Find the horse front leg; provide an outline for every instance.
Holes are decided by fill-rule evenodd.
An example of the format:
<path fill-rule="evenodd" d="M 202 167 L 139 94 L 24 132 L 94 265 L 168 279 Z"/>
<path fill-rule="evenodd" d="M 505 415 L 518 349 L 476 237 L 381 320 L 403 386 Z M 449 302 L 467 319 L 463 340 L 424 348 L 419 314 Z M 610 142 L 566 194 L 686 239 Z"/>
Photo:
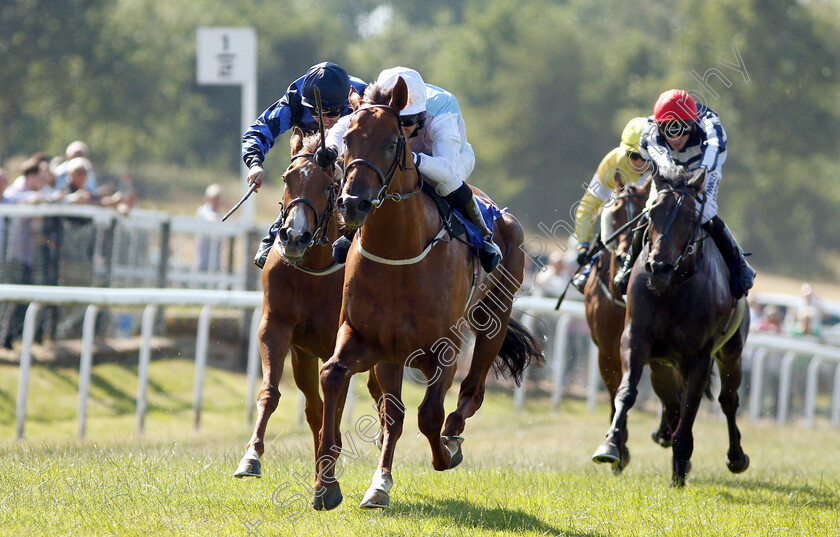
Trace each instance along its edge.
<path fill-rule="evenodd" d="M 284 368 L 285 357 L 289 349 L 293 325 L 293 321 L 283 321 L 270 314 L 267 307 L 264 307 L 258 333 L 261 358 L 263 379 L 257 400 L 257 416 L 254 431 L 246 447 L 246 452 L 234 474 L 235 477 L 261 477 L 261 464 L 260 459 L 264 452 L 264 439 L 268 420 L 278 405 L 280 397 L 279 384 Z"/>
<path fill-rule="evenodd" d="M 663 408 L 660 418 L 660 424 L 658 429 L 652 432 L 652 440 L 664 448 L 672 447 L 672 436 L 678 424 L 681 410 L 682 379 L 676 369 L 661 362 L 654 361 L 650 364 L 651 372 L 651 383 L 654 391 L 660 400 Z"/>
<path fill-rule="evenodd" d="M 682 406 L 679 422 L 672 438 L 672 478 L 670 484 L 676 487 L 683 487 L 690 468 L 690 460 L 694 448 L 692 428 L 709 378 L 711 365 L 711 354 L 701 354 L 686 357 L 682 360 L 687 370 L 682 373 L 685 380 Z"/>
<path fill-rule="evenodd" d="M 389 491 L 393 485 L 392 470 L 393 459 L 397 442 L 402 433 L 405 413 L 405 407 L 401 399 L 401 393 L 403 369 L 401 365 L 383 362 L 379 362 L 374 368 L 381 396 L 378 400 L 378 407 L 382 433 L 377 432 L 376 439 L 382 438 L 380 459 L 378 467 L 374 474 L 370 485 L 360 505 L 363 508 L 388 508 L 390 504 Z"/>
<path fill-rule="evenodd" d="M 454 378 L 455 364 L 444 365 L 437 359 L 431 361 L 428 367 L 422 369 L 429 383 L 426 390 L 425 396 L 418 409 L 418 426 L 421 432 L 429 441 L 432 453 L 432 463 L 435 470 L 442 471 L 453 468 L 459 464 L 463 458 L 460 446 L 462 441 L 459 437 L 446 438 L 440 435 L 444 420 L 444 401 L 445 395 Z"/>
<path fill-rule="evenodd" d="M 335 466 L 341 450 L 336 440 L 340 432 L 340 412 L 344 405 L 347 389 L 351 376 L 358 371 L 359 362 L 367 353 L 350 326 L 345 322 L 339 329 L 335 354 L 321 368 L 320 381 L 324 399 L 323 418 L 318 449 L 316 453 L 316 476 L 313 487 L 313 496 L 312 505 L 317 510 L 329 510 L 339 506 L 343 499 L 338 481 L 335 475 Z"/>
<path fill-rule="evenodd" d="M 319 434 L 323 419 L 323 402 L 320 395 L 319 372 L 319 358 L 302 353 L 293 347 L 291 354 L 292 358 L 291 364 L 294 379 L 297 386 L 305 398 L 305 406 L 304 411 L 306 420 L 313 435 L 314 447 L 313 453 L 317 452 L 319 440 Z"/>
<path fill-rule="evenodd" d="M 648 360 L 650 352 L 650 343 L 645 335 L 634 330 L 632 324 L 628 324 L 622 336 L 621 345 L 621 353 L 622 359 L 626 365 L 620 386 L 614 399 L 615 411 L 611 425 L 606 435 L 606 439 L 595 452 L 592 457 L 593 461 L 599 463 L 622 464 L 622 448 L 626 449 L 627 433 L 627 414 L 635 403 L 638 393 L 638 384 L 640 380 L 644 365 Z"/>

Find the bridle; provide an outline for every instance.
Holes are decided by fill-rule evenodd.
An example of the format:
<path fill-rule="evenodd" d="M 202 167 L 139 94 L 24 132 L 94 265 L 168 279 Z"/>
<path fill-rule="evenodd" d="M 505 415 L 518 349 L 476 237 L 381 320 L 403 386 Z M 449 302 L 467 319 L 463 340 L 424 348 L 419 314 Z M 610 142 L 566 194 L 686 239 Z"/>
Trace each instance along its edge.
<path fill-rule="evenodd" d="M 404 171 L 408 169 L 405 160 L 405 153 L 406 140 L 400 118 L 399 111 L 389 105 L 379 104 L 370 104 L 356 110 L 356 114 L 364 110 L 371 110 L 377 108 L 385 109 L 396 115 L 399 128 L 399 136 L 396 143 L 396 153 L 393 161 L 384 173 L 376 164 L 367 159 L 357 158 L 345 165 L 345 178 L 351 167 L 357 165 L 364 165 L 372 169 L 378 176 L 382 185 L 376 197 L 371 203 L 375 209 L 387 199 L 398 202 L 417 194 L 422 190 L 423 183 L 422 176 L 418 173 L 418 189 L 407 194 L 387 192 L 390 187 L 397 170 Z"/>
<path fill-rule="evenodd" d="M 301 197 L 291 200 L 285 207 L 281 201 L 280 220 L 285 222 L 288 211 L 295 205 L 300 204 L 311 209 L 315 215 L 317 220 L 317 227 L 307 248 L 316 245 L 325 245 L 329 243 L 326 235 L 330 220 L 334 211 L 335 203 L 339 189 L 339 184 L 334 179 L 327 189 L 328 197 L 326 206 L 324 212 L 320 214 L 314 204 L 308 199 Z M 299 158 L 314 158 L 314 153 L 297 153 L 291 157 L 290 161 L 293 162 Z"/>
<path fill-rule="evenodd" d="M 670 216 L 666 227 L 657 239 L 651 246 L 651 250 L 657 245 L 659 241 L 666 241 L 675 253 L 677 250 L 669 235 L 672 227 L 674 223 L 686 196 L 694 197 L 695 203 L 700 196 L 700 204 L 699 215 L 695 215 L 690 236 L 682 252 L 674 262 L 673 270 L 676 273 L 684 260 L 695 253 L 696 249 L 695 244 L 699 240 L 695 238 L 699 229 L 702 216 L 706 201 L 706 196 L 704 195 L 690 193 L 686 187 L 671 187 L 667 189 L 658 191 L 658 195 L 665 194 L 676 194 L 678 197 L 677 203 Z"/>

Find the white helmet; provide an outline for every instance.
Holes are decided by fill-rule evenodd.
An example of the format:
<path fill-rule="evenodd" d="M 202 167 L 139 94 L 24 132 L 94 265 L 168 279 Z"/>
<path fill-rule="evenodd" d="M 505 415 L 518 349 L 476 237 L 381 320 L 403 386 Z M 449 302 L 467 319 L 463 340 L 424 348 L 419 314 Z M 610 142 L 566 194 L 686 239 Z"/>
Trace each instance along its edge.
<path fill-rule="evenodd" d="M 401 116 L 406 116 L 415 115 L 426 111 L 426 97 L 425 84 L 421 76 L 417 71 L 404 67 L 399 66 L 384 70 L 379 75 L 375 83 L 391 91 L 394 88 L 399 77 L 403 78 L 407 86 L 409 95 L 407 105 L 400 113 Z"/>

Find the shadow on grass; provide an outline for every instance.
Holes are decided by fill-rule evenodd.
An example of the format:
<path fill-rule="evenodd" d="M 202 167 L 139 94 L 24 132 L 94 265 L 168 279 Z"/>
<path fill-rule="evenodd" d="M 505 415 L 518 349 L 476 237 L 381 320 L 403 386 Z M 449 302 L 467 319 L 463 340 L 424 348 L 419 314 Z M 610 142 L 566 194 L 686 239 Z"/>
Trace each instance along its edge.
<path fill-rule="evenodd" d="M 494 531 L 513 531 L 525 529 L 549 535 L 562 535 L 572 537 L 601 537 L 606 534 L 569 531 L 555 527 L 532 515 L 521 511 L 475 504 L 461 499 L 447 499 L 435 498 L 424 495 L 420 502 L 401 502 L 383 513 L 388 517 L 400 517 L 416 515 L 420 512 L 424 518 L 435 517 L 445 521 L 450 525 L 458 526 L 462 531 L 452 533 L 469 534 L 471 529 L 482 529 Z"/>
<path fill-rule="evenodd" d="M 794 505 L 804 508 L 815 508 L 836 510 L 840 504 L 840 495 L 837 491 L 823 490 L 811 485 L 787 485 L 754 479 L 723 482 L 719 480 L 705 479 L 695 479 L 691 483 L 717 489 L 719 497 L 728 503 L 750 505 L 760 504 L 771 505 Z M 758 494 L 770 495 L 763 497 Z"/>

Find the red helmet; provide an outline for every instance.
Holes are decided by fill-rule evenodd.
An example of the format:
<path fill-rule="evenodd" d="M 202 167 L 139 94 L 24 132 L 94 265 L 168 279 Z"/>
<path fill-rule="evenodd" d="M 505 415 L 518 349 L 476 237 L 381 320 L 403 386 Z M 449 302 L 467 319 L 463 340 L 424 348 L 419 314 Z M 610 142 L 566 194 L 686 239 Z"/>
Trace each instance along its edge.
<path fill-rule="evenodd" d="M 673 121 L 695 121 L 698 119 L 696 102 L 685 90 L 671 89 L 661 94 L 657 100 L 654 107 L 654 121 L 657 123 Z"/>

